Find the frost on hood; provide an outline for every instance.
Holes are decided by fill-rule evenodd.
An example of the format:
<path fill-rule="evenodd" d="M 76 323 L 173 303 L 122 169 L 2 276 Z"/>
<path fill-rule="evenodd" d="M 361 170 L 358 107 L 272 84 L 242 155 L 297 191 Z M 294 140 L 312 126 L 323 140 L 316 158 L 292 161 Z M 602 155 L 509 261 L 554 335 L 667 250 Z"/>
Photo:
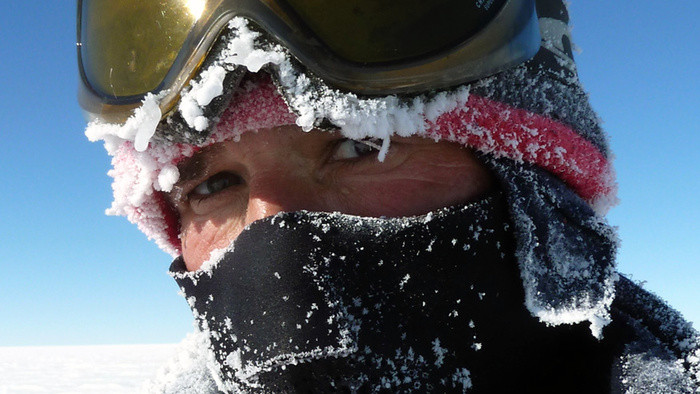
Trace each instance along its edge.
<path fill-rule="evenodd" d="M 150 140 L 155 133 L 162 114 L 160 109 L 158 97 L 152 94 L 148 94 L 144 99 L 142 104 L 128 120 L 123 125 L 113 124 L 101 124 L 96 121 L 89 124 L 86 131 L 86 135 L 91 142 L 102 140 L 105 142 L 105 147 L 110 155 L 114 155 L 121 144 L 127 141 L 132 142 L 136 151 L 141 152 L 146 150 Z"/>
<path fill-rule="evenodd" d="M 638 372 L 637 380 L 630 379 L 629 387 L 644 387 L 645 381 L 662 380 L 655 377 L 664 376 L 664 368 L 670 367 L 677 371 L 677 377 L 685 383 L 667 386 L 677 388 L 678 392 L 693 392 L 693 389 L 682 390 L 687 386 L 694 385 L 695 392 L 700 392 L 700 333 L 693 328 L 691 323 L 685 320 L 681 314 L 656 295 L 643 289 L 625 277 L 621 277 L 618 283 L 617 297 L 612 307 L 620 310 L 631 318 L 634 325 L 645 332 L 629 349 L 624 373 L 631 376 Z M 691 383 L 685 381 L 689 375 Z M 653 358 L 648 355 L 653 352 Z"/>
<path fill-rule="evenodd" d="M 179 254 L 177 219 L 169 216 L 161 192 L 169 192 L 178 178 L 177 163 L 205 146 L 228 139 L 236 139 L 245 131 L 295 123 L 306 131 L 330 122 L 345 136 L 354 139 L 373 137 L 383 140 L 379 156 L 380 161 L 389 149 L 391 136 L 421 135 L 430 138 L 459 142 L 491 157 L 507 158 L 517 165 L 533 164 L 545 168 L 560 177 L 602 215 L 615 201 L 614 174 L 597 137 L 599 130 L 595 119 L 591 122 L 590 111 L 567 111 L 586 98 L 576 83 L 573 94 L 548 79 L 522 85 L 532 77 L 526 65 L 468 85 L 441 92 L 431 92 L 413 97 L 390 96 L 373 98 L 362 97 L 330 88 L 300 67 L 285 49 L 261 38 L 260 33 L 252 30 L 245 19 L 235 17 L 229 24 L 230 30 L 226 46 L 183 93 L 178 112 L 193 134 L 205 137 L 194 144 L 158 135 L 156 128 L 160 114 L 157 96 L 148 96 L 142 105 L 124 125 L 90 123 L 86 133 L 91 140 L 103 139 L 108 152 L 113 156 L 114 201 L 107 213 L 126 216 L 162 248 L 173 255 Z M 588 270 L 591 259 L 552 260 L 565 255 L 554 251 L 563 247 L 554 238 L 538 248 L 540 240 L 529 238 L 526 212 L 513 211 L 514 217 L 524 217 L 518 234 L 528 241 L 521 249 L 521 266 L 530 311 L 552 325 L 589 319 L 595 334 L 607 321 L 606 309 L 613 297 L 612 286 L 614 279 L 611 260 Z M 207 105 L 224 91 L 226 74 L 243 69 L 254 72 L 264 69 L 273 74 L 278 89 L 261 88 L 247 97 L 244 85 L 238 116 L 223 126 L 219 118 L 205 116 Z M 572 272 L 577 274 L 555 290 L 552 300 L 544 299 L 554 279 Z M 546 115 L 559 119 L 566 112 L 574 113 L 563 123 L 550 119 Z M 550 97 L 543 92 L 558 89 L 564 92 Z M 593 231 L 607 233 L 603 224 Z M 538 252 L 526 251 L 527 247 L 537 248 Z M 578 291 L 566 293 L 573 285 Z M 592 296 L 585 291 L 596 288 Z M 559 101 L 566 104 L 558 111 Z M 585 129 L 578 135 L 578 127 Z"/>
<path fill-rule="evenodd" d="M 487 159 L 486 163 L 502 181 L 505 186 L 517 242 L 516 256 L 519 264 L 525 292 L 525 302 L 529 311 L 547 324 L 556 325 L 589 321 L 592 334 L 598 338 L 602 338 L 602 329 L 611 321 L 609 310 L 615 295 L 615 284 L 619 277 L 615 269 L 615 257 L 618 240 L 614 231 L 570 190 L 561 181 L 537 167 L 515 165 L 510 161 L 502 159 Z"/>

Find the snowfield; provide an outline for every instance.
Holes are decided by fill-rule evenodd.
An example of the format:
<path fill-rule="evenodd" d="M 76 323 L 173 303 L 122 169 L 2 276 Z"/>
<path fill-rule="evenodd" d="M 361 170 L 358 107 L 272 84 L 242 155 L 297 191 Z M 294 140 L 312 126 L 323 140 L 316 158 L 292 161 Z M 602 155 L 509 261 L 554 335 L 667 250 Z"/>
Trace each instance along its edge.
<path fill-rule="evenodd" d="M 0 347 L 0 394 L 21 393 L 138 393 L 144 381 L 154 377 L 158 369 L 174 356 L 178 345 L 172 344 L 164 345 L 119 345 L 97 346 L 14 347 Z"/>

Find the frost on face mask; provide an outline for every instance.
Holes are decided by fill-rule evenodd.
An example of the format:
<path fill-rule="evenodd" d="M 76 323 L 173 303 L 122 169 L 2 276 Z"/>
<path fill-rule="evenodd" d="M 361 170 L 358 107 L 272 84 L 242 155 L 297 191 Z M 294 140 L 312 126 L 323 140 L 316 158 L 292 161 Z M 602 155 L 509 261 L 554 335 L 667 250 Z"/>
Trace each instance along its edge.
<path fill-rule="evenodd" d="M 358 391 L 425 392 L 463 392 L 469 389 L 515 390 L 522 380 L 561 374 L 560 379 L 580 379 L 586 356 L 609 357 L 585 325 L 545 327 L 523 307 L 524 296 L 504 198 L 499 194 L 462 207 L 447 208 L 417 217 L 388 219 L 358 217 L 336 213 L 286 212 L 252 223 L 228 248 L 217 252 L 201 271 L 186 272 L 181 257 L 170 268 L 187 299 L 202 330 L 211 340 L 219 389 L 229 392 L 307 392 Z M 556 354 L 565 348 L 579 356 L 564 360 Z M 508 380 L 501 376 L 507 370 Z"/>
<path fill-rule="evenodd" d="M 211 346 L 210 338 L 199 330 L 189 334 L 178 346 L 177 351 L 172 359 L 160 369 L 154 377 L 142 385 L 140 393 L 183 393 L 204 394 L 216 392 L 216 383 L 210 376 L 209 368 L 216 363 L 213 353 L 208 350 Z"/>

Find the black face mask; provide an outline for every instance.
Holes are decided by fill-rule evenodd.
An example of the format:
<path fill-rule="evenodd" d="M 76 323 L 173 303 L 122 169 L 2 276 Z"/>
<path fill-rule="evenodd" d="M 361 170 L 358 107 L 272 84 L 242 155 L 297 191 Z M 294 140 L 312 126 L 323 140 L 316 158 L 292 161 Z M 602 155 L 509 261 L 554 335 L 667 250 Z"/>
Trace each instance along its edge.
<path fill-rule="evenodd" d="M 598 345 L 584 325 L 548 328 L 538 322 L 525 310 L 521 279 L 514 257 L 514 245 L 503 197 L 497 195 L 466 206 L 444 209 L 419 217 L 382 219 L 357 217 L 333 213 L 288 212 L 253 223 L 212 268 L 187 274 L 182 257 L 174 261 L 171 270 L 192 308 L 202 330 L 208 332 L 216 362 L 213 368 L 220 388 L 231 391 L 274 392 L 460 392 L 473 387 L 482 390 L 522 388 L 538 377 L 571 382 L 573 369 L 577 378 L 583 378 L 605 365 L 589 365 Z M 579 363 L 588 365 L 585 371 L 581 372 Z M 553 373 L 565 374 L 552 379 Z"/>

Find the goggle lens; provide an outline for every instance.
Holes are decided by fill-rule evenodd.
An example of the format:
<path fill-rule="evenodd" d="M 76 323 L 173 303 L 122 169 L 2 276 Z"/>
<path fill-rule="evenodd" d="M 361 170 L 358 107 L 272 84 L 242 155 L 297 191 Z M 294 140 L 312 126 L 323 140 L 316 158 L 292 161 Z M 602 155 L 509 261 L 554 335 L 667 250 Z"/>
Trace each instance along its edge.
<path fill-rule="evenodd" d="M 354 0 L 332 1 L 306 0 L 285 0 L 305 25 L 309 27 L 316 37 L 342 58 L 356 63 L 383 63 L 406 60 L 429 55 L 454 46 L 469 38 L 488 24 L 503 6 L 505 0 L 476 1 L 454 0 Z"/>
<path fill-rule="evenodd" d="M 104 97 L 122 98 L 139 95 L 156 90 L 165 78 L 182 47 L 192 27 L 201 14 L 205 0 L 163 0 L 155 1 L 133 0 L 93 0 L 82 2 L 81 17 L 81 43 L 80 58 L 85 76 L 92 89 Z"/>

